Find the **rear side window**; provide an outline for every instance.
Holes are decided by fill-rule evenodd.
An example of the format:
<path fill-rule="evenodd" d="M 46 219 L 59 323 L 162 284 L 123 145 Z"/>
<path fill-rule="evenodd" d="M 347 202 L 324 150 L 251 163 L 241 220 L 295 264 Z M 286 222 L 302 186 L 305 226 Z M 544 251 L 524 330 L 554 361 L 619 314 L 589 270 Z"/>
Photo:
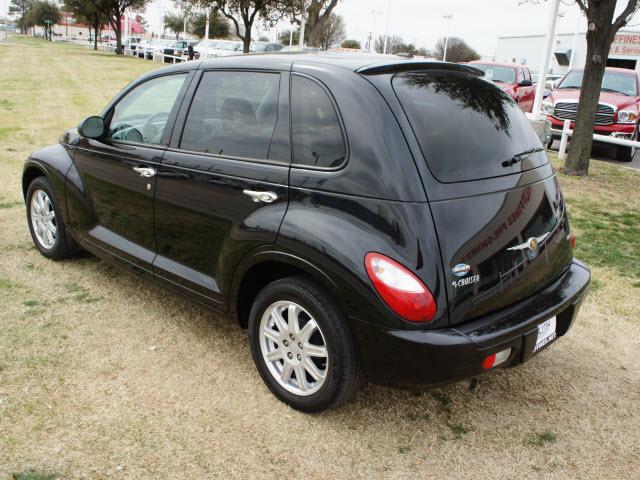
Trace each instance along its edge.
<path fill-rule="evenodd" d="M 205 72 L 194 96 L 185 124 L 180 145 L 181 149 L 218 155 L 257 159 L 267 159 L 270 145 L 277 119 L 280 75 L 276 73 L 218 71 L 216 72 Z"/>
<path fill-rule="evenodd" d="M 443 72 L 409 72 L 394 76 L 393 87 L 408 117 L 432 174 L 441 182 L 456 182 L 483 179 L 517 173 L 544 165 L 549 162 L 544 151 L 520 157 L 521 161 L 512 163 L 508 161 L 526 151 L 541 148 L 540 141 L 522 111 L 510 97 L 491 82 L 465 73 Z"/>
<path fill-rule="evenodd" d="M 316 82 L 300 76 L 292 76 L 291 105 L 292 142 L 293 148 L 293 163 L 302 166 L 308 166 L 324 168 L 334 168 L 342 164 L 346 156 L 346 146 L 336 111 L 326 91 Z"/>

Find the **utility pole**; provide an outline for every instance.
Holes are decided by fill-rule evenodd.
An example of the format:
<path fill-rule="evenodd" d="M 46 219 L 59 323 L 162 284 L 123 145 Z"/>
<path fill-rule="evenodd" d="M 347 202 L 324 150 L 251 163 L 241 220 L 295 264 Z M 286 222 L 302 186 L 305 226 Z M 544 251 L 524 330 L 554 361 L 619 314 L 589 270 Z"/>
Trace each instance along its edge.
<path fill-rule="evenodd" d="M 532 113 L 537 119 L 544 119 L 544 116 L 540 116 L 540 111 L 543 93 L 545 85 L 551 57 L 559 9 L 560 0 L 552 0 L 549 9 L 549 14 L 548 29 L 546 39 L 546 45 L 542 62 L 542 67 L 540 71 Z"/>
<path fill-rule="evenodd" d="M 206 11 L 205 33 L 205 39 L 209 39 L 210 21 L 210 8 L 207 8 Z"/>
<path fill-rule="evenodd" d="M 289 46 L 292 46 L 293 44 L 293 29 L 294 28 L 290 29 L 289 42 Z"/>
<path fill-rule="evenodd" d="M 453 14 L 448 14 L 443 16 L 444 19 L 447 20 L 447 26 L 445 38 L 445 42 L 443 56 L 443 62 L 446 62 L 447 51 L 448 47 L 448 42 L 450 30 L 451 22 L 453 18 Z"/>
<path fill-rule="evenodd" d="M 305 14 L 307 12 L 303 12 L 302 16 L 301 21 L 299 36 L 299 49 L 302 50 L 304 46 L 304 39 L 306 24 L 306 19 L 307 21 Z"/>
<path fill-rule="evenodd" d="M 383 54 L 387 53 L 388 40 L 389 20 L 390 18 L 391 0 L 388 0 L 387 11 L 385 27 L 384 42 L 383 50 Z"/>

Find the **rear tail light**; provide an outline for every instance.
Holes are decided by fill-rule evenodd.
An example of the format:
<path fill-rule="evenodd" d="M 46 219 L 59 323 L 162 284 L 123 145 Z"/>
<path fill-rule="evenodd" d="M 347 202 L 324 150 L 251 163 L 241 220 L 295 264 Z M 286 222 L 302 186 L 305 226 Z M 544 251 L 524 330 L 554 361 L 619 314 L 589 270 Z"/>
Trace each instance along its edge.
<path fill-rule="evenodd" d="M 511 353 L 511 348 L 506 349 L 488 356 L 485 358 L 482 364 L 482 368 L 486 370 L 486 369 L 490 369 L 507 361 Z"/>
<path fill-rule="evenodd" d="M 572 231 L 570 234 L 570 238 L 571 248 L 575 250 L 576 246 L 576 237 L 574 233 Z"/>
<path fill-rule="evenodd" d="M 397 262 L 381 254 L 371 252 L 366 255 L 365 260 L 366 271 L 375 289 L 389 307 L 398 315 L 408 321 L 424 323 L 432 321 L 436 313 L 436 302 L 428 288 L 409 270 Z"/>

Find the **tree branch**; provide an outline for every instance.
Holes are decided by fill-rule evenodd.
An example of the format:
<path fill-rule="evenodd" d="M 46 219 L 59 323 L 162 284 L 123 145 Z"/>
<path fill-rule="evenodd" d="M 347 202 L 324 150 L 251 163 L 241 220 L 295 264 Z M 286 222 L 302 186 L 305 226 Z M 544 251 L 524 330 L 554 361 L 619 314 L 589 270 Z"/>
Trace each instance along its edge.
<path fill-rule="evenodd" d="M 640 0 L 628 0 L 627 5 L 623 11 L 613 23 L 613 30 L 616 32 L 621 28 L 627 24 L 627 23 L 635 14 L 640 6 Z"/>

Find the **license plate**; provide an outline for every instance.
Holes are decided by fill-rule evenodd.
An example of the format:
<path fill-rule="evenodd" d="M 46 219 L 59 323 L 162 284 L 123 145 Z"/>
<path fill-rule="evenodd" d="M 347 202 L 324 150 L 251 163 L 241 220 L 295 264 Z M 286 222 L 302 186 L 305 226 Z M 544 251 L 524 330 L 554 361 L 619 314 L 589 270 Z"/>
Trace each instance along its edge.
<path fill-rule="evenodd" d="M 536 352 L 551 342 L 556 338 L 556 318 L 555 316 L 538 325 L 538 329 L 536 342 L 533 350 L 534 354 Z"/>

